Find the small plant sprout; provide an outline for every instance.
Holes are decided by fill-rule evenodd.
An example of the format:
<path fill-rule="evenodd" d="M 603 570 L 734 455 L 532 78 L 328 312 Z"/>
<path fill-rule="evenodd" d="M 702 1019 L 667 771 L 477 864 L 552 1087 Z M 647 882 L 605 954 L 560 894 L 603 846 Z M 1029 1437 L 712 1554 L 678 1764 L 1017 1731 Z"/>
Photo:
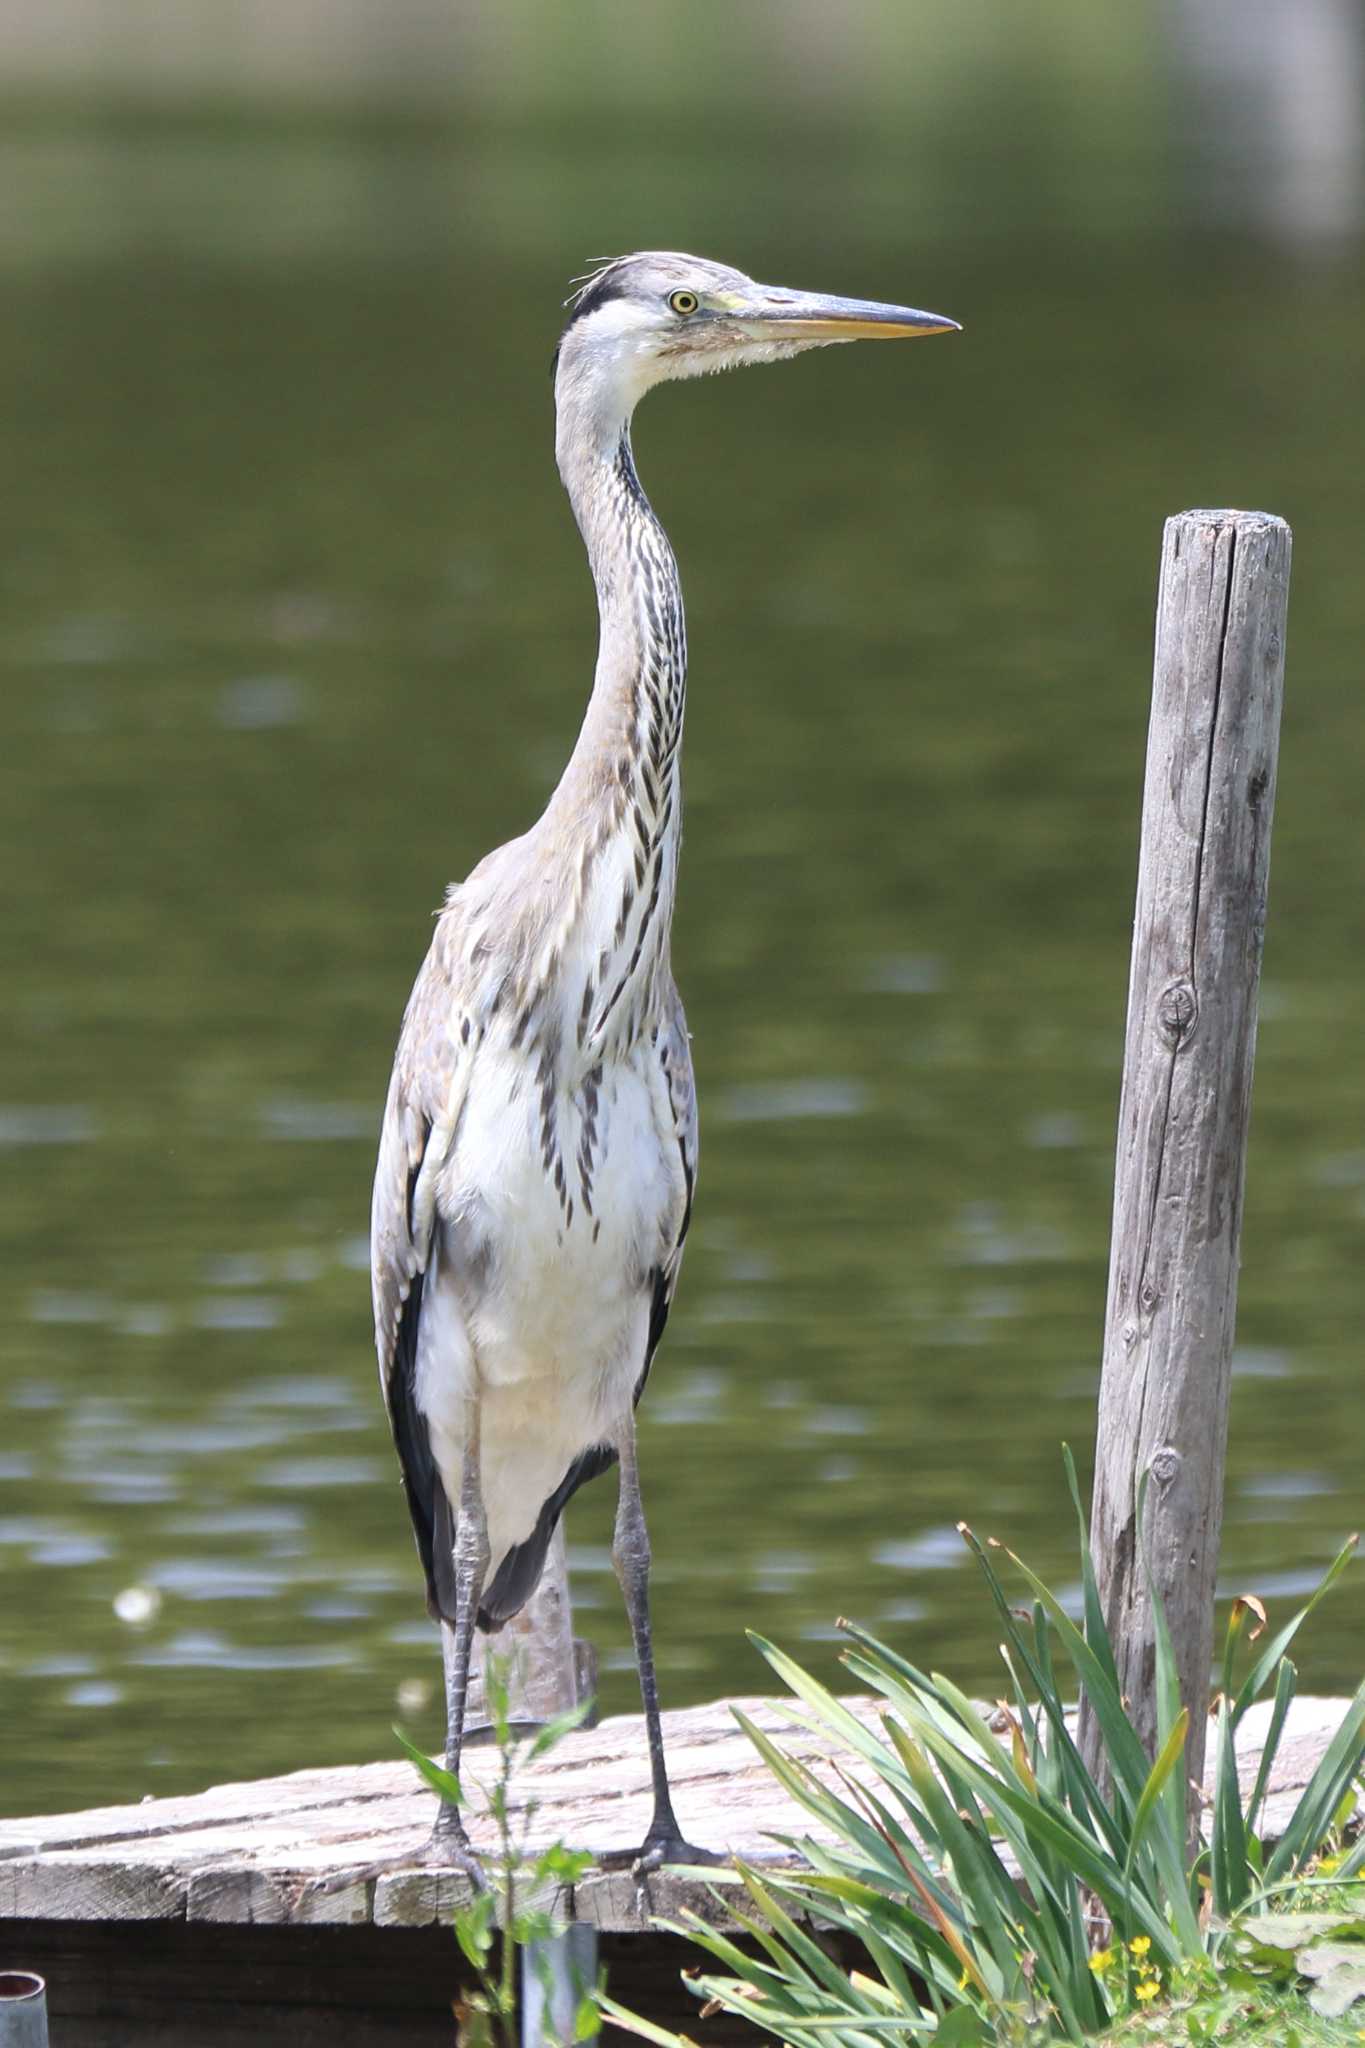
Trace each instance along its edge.
<path fill-rule="evenodd" d="M 552 1902 L 582 1878 L 594 1858 L 557 1842 L 539 1850 L 530 1847 L 538 1803 L 527 1800 L 515 1825 L 511 1787 L 524 1766 L 550 1753 L 592 1710 L 588 1699 L 555 1716 L 529 1734 L 517 1734 L 513 1728 L 508 1661 L 491 1655 L 485 1664 L 485 1696 L 499 1768 L 486 1794 L 486 1809 L 494 1825 L 496 1848 L 483 1860 L 489 1881 L 454 1911 L 454 1932 L 474 1978 L 455 2008 L 462 2048 L 521 2048 L 521 1959 L 540 1972 L 544 2010 L 551 2011 L 552 1995 L 544 1946 L 567 1931 Z M 440 1798 L 462 1810 L 468 1803 L 463 1784 L 395 1728 L 394 1732 L 411 1762 Z M 571 2023 L 561 2037 L 561 2048 L 593 2038 L 599 2032 L 601 1983 L 577 1983 Z"/>

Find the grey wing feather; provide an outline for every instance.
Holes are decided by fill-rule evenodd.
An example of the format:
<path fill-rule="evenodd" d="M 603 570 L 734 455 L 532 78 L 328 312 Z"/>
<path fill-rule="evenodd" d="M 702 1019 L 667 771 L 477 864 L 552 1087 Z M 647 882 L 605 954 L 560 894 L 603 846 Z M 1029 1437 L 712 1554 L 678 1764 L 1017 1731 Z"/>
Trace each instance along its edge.
<path fill-rule="evenodd" d="M 695 1084 L 686 1019 L 678 992 L 673 986 L 659 1035 L 659 1050 L 671 1104 L 685 1187 L 685 1204 L 676 1240 L 661 1270 L 661 1280 L 666 1291 L 657 1331 L 651 1326 L 648 1354 L 652 1354 L 674 1293 L 692 1212 L 698 1157 L 698 1123 Z"/>
<path fill-rule="evenodd" d="M 416 1373 L 423 1290 L 435 1222 L 434 1179 L 448 1146 L 459 1057 L 449 1026 L 452 992 L 439 939 L 420 971 L 404 1017 L 381 1132 L 371 1211 L 371 1273 L 375 1331 L 381 1387 L 399 1458 L 405 1492 L 428 1587 L 428 1605 L 433 1614 L 453 1613 L 450 1510 L 432 1455 L 426 1421 L 416 1403 Z"/>
<path fill-rule="evenodd" d="M 386 1392 L 401 1320 L 414 1282 L 424 1272 L 430 1252 L 432 1216 L 429 1203 L 419 1214 L 417 1192 L 433 1129 L 441 1124 L 450 1095 L 455 1051 L 444 1021 L 450 1010 L 445 980 L 434 947 L 419 973 L 404 1016 L 383 1118 L 372 1198 L 370 1247 L 373 1309 L 380 1376 Z"/>

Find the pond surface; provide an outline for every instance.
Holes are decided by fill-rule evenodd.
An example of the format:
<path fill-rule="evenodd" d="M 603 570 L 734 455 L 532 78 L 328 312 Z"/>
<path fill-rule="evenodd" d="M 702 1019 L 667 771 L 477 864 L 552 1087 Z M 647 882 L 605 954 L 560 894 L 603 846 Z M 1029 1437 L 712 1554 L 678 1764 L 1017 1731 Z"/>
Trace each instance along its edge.
<path fill-rule="evenodd" d="M 832 1671 L 834 1617 L 851 1612 L 968 1685 L 992 1688 L 994 1628 L 953 1526 L 1000 1534 L 1063 1587 L 1076 1577 L 1059 1444 L 1090 1463 L 1160 519 L 1189 504 L 1264 504 L 1296 528 L 1290 656 L 1235 1367 L 1223 1580 L 1288 1608 L 1360 1518 L 1365 1212 L 1365 844 L 1360 827 L 1365 278 L 1355 256 L 1201 231 L 1150 177 L 1067 209 L 1043 176 L 1001 213 L 990 195 L 1010 174 L 979 137 L 936 171 L 953 211 L 889 202 L 887 157 L 834 149 L 817 205 L 775 138 L 711 138 L 699 200 L 684 207 L 667 159 L 623 202 L 616 157 L 521 135 L 34 120 L 8 146 L 0 525 L 0 1233 L 0 1806 L 41 1810 L 194 1788 L 212 1780 L 394 1754 L 391 1720 L 439 1740 L 439 1667 L 373 1369 L 365 1237 L 374 1139 L 400 1012 L 445 884 L 536 814 L 571 744 L 592 672 L 593 594 L 552 466 L 548 363 L 567 275 L 599 247 L 689 242 L 785 283 L 907 298 L 960 317 L 966 333 L 920 350 L 849 350 L 652 397 L 636 431 L 640 468 L 681 557 L 692 643 L 685 851 L 674 955 L 694 1034 L 703 1128 L 699 1205 L 676 1310 L 641 1419 L 665 1702 L 762 1687 L 750 1627 Z M 569 1525 L 579 1629 L 601 1648 L 605 1707 L 629 1708 L 635 1681 L 608 1554 L 614 1487 L 601 1482 L 575 1501 Z M 1360 1591 L 1347 1580 L 1303 1641 L 1304 1685 L 1345 1690 L 1360 1678 Z"/>

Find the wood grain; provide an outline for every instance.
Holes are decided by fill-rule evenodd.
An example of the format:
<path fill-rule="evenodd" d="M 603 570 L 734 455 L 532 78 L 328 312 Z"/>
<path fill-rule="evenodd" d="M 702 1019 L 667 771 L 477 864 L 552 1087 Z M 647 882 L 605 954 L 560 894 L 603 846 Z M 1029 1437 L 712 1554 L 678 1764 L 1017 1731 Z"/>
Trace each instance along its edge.
<path fill-rule="evenodd" d="M 1167 521 L 1164 539 L 1121 1106 L 1091 1536 L 1106 1618 L 1115 1642 L 1120 1681 L 1150 1752 L 1155 1732 L 1153 1629 L 1136 1527 L 1139 1486 L 1148 1477 L 1143 1545 L 1169 1621 L 1190 1721 L 1187 1763 L 1197 1782 L 1204 1752 L 1243 1193 L 1283 677 L 1291 537 L 1284 521 L 1259 512 L 1189 512 Z"/>
<path fill-rule="evenodd" d="M 458 1879 L 423 1865 L 432 1805 L 406 1764 L 381 1764 L 214 1788 L 194 1797 L 0 1823 L 0 1954 L 48 1977 L 54 2045 L 85 2048 L 376 2048 L 388 2042 L 453 2046 L 451 2003 L 465 1974 L 450 1925 Z M 656 1876 L 643 1893 L 628 1869 L 594 1870 L 561 1906 L 602 1929 L 599 1952 L 615 1994 L 634 2010 L 719 2048 L 744 2032 L 723 2019 L 698 2028 L 697 2007 L 678 1975 L 699 1953 L 650 1924 L 651 1912 L 672 1917 L 686 1905 L 725 1918 L 705 1888 L 677 1874 Z M 807 1817 L 782 1794 L 722 1703 L 665 1717 L 681 1813 L 691 1832 L 761 1864 L 785 1858 L 775 1835 L 804 1835 Z M 516 1798 L 539 1802 L 532 1840 L 635 1845 L 649 1794 L 639 1716 L 579 1731 L 522 1776 Z M 1265 1839 L 1275 1841 L 1344 1713 L 1346 1701 L 1294 1700 L 1265 1813 Z M 797 1754 L 818 1762 L 824 1748 L 776 1702 L 743 1701 L 753 1720 Z M 1239 1735 L 1239 1776 L 1248 1795 L 1256 1773 L 1269 1709 L 1252 1708 Z M 364 1862 L 393 1848 L 410 1848 L 412 1867 L 367 1875 Z M 862 1699 L 846 1702 L 872 1724 L 880 1704 Z M 493 1757 L 473 1752 L 485 1774 Z"/>
<path fill-rule="evenodd" d="M 0 1931 L 6 1921 L 137 1923 L 161 1920 L 216 1926 L 419 1928 L 449 1922 L 463 1880 L 426 1862 L 433 1800 L 401 1762 L 299 1774 L 131 1806 L 0 1822 Z M 789 1860 L 780 1838 L 808 1833 L 808 1817 L 785 1793 L 733 1722 L 733 1703 L 796 1756 L 820 1766 L 828 1747 L 793 1721 L 781 1701 L 722 1702 L 664 1716 L 680 1816 L 692 1837 L 760 1864 Z M 559 1840 L 609 1858 L 639 1845 L 651 1792 L 641 1718 L 631 1715 L 575 1732 L 549 1756 L 526 1768 L 515 1787 L 516 1819 L 534 1801 L 533 1846 Z M 559 1905 L 611 1933 L 644 1935 L 652 1913 L 716 1909 L 704 1885 L 676 1873 L 660 1873 L 642 1890 L 626 1867 L 593 1869 Z M 1272 1789 L 1266 1826 L 1272 1839 L 1324 1750 L 1346 1703 L 1304 1697 L 1293 1704 Z M 1239 1741 L 1239 1765 L 1248 1788 L 1254 1778 L 1265 1714 L 1253 1708 Z M 488 1749 L 469 1753 L 473 1771 L 487 1781 L 495 1759 Z M 861 1697 L 846 1704 L 875 1726 L 880 1703 Z M 472 1831 L 477 1841 L 489 1839 L 476 1810 Z"/>

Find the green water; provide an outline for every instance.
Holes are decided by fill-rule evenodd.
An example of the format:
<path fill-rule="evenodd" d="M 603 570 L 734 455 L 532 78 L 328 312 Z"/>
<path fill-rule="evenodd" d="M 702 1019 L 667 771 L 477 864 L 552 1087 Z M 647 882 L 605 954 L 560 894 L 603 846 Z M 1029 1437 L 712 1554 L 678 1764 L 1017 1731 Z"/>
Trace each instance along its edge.
<path fill-rule="evenodd" d="M 1235 1372 L 1223 1575 L 1285 1611 L 1360 1516 L 1360 1377 L 1365 1229 L 1365 845 L 1360 828 L 1365 273 L 1349 248 L 1302 257 L 1256 235 L 1213 241 L 1146 158 L 1116 169 L 1097 136 L 1071 140 L 1067 180 L 973 131 L 938 152 L 928 201 L 895 205 L 895 140 L 793 153 L 779 132 L 657 139 L 649 173 L 621 199 L 626 142 L 512 132 L 30 118 L 6 143 L 0 434 L 0 1299 L 0 1805 L 85 1805 L 301 1766 L 391 1755 L 394 1712 L 435 1743 L 439 1666 L 375 1384 L 364 1238 L 374 1137 L 400 1011 L 445 882 L 534 816 L 570 747 L 592 670 L 593 596 L 552 463 L 548 363 L 566 278 L 589 254 L 643 241 L 693 245 L 783 283 L 904 298 L 957 315 L 967 331 L 927 348 L 831 351 L 782 370 L 661 392 L 640 416 L 637 456 L 682 561 L 692 645 L 685 852 L 675 945 L 702 1095 L 702 1185 L 680 1296 L 642 1417 L 662 1684 L 669 1705 L 762 1686 L 747 1626 L 832 1669 L 832 1619 L 850 1611 L 971 1685 L 991 1687 L 993 1627 L 951 1529 L 1001 1533 L 1063 1585 L 1075 1578 L 1058 1444 L 1089 1462 L 1160 519 L 1187 504 L 1263 504 L 1296 528 L 1289 667 Z M 607 1559 L 613 1486 L 576 1500 L 569 1525 L 579 1629 L 600 1645 L 608 1709 L 633 1702 L 628 1641 Z M 1359 1679 L 1359 1590 L 1347 1587 L 1311 1627 L 1303 1683 L 1342 1689 Z M 129 1589 L 150 1589 L 150 1619 L 119 1618 Z"/>

